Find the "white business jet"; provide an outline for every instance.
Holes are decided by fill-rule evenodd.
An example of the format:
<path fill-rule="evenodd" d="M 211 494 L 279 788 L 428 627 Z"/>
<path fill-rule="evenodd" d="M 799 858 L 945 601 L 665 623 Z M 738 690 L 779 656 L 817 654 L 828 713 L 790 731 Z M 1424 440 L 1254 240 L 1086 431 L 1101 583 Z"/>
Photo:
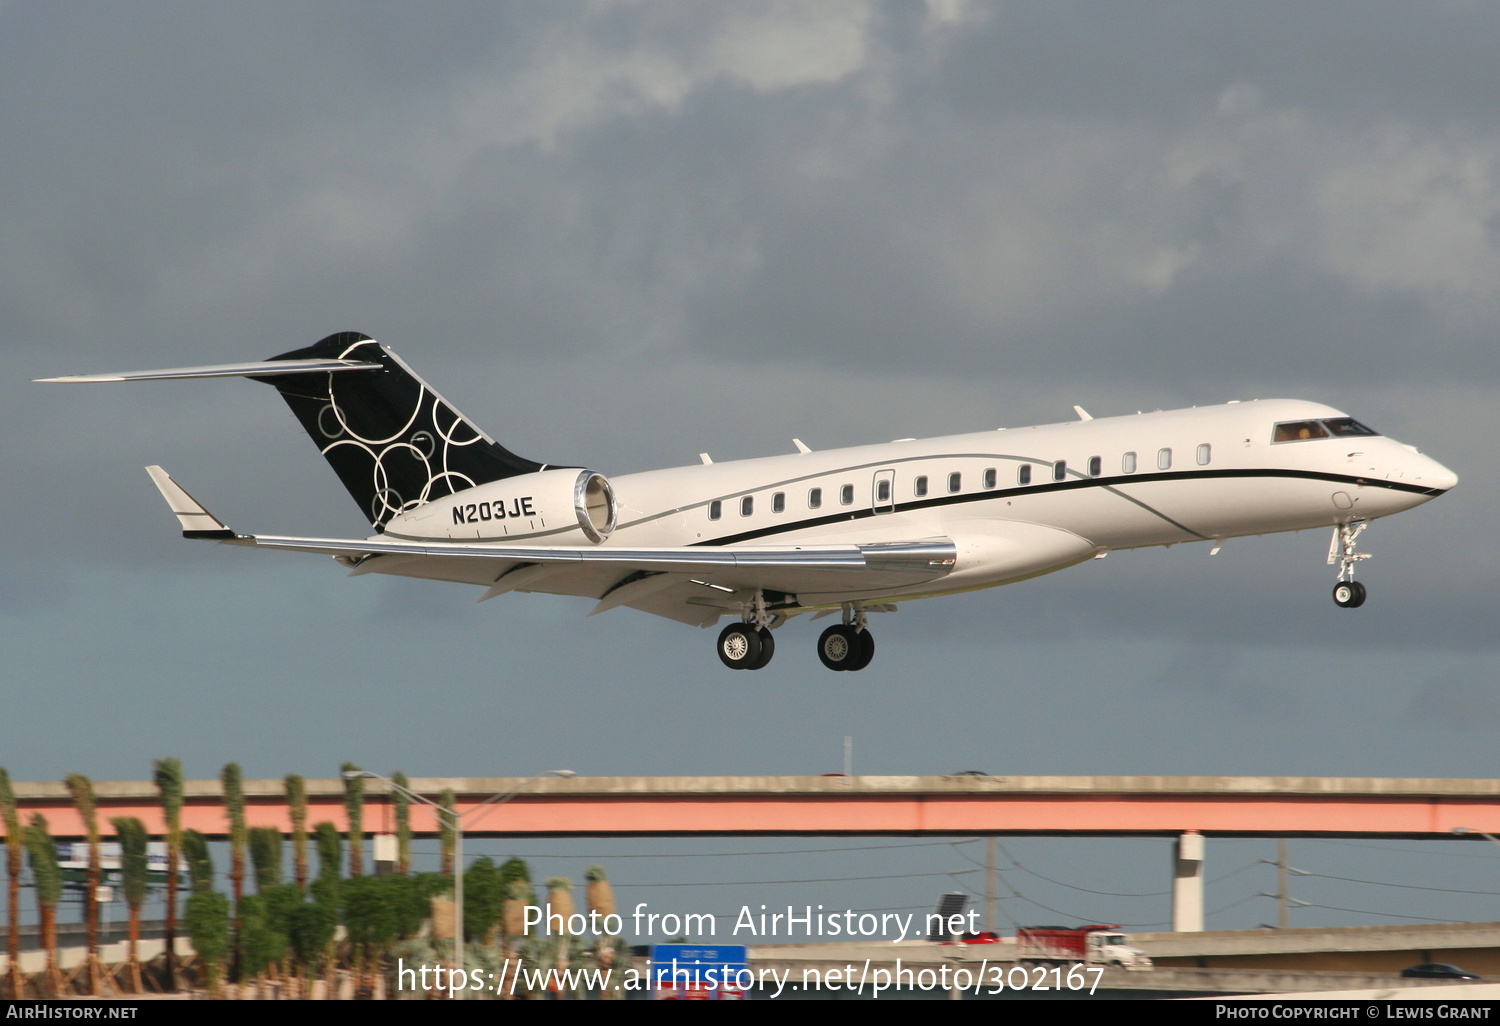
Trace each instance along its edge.
<path fill-rule="evenodd" d="M 1371 521 L 1422 504 L 1456 485 L 1455 473 L 1333 408 L 1305 401 L 1268 400 L 1095 419 L 1079 408 L 1074 422 L 815 452 L 797 440 L 794 454 L 662 470 L 607 479 L 590 470 L 524 460 L 493 441 L 411 371 L 392 351 L 360 333 L 339 333 L 310 347 L 256 363 L 45 379 L 66 382 L 246 377 L 274 385 L 327 459 L 376 532 L 363 540 L 244 535 L 229 529 L 159 467 L 147 468 L 189 538 L 329 555 L 356 574 L 378 573 L 472 584 L 486 589 L 481 600 L 514 591 L 583 596 L 595 600 L 594 613 L 623 605 L 705 628 L 732 616 L 718 638 L 718 657 L 732 669 L 762 669 L 775 653 L 773 630 L 798 613 L 842 614 L 818 639 L 818 656 L 830 670 L 862 670 L 874 655 L 866 614 L 893 610 L 894 602 L 1016 583 L 1122 549 L 1201 541 L 1220 547 L 1228 537 L 1332 527 L 1329 563 L 1339 566 L 1333 601 L 1348 609 L 1364 604 L 1366 588 L 1354 579 L 1358 537 Z"/>

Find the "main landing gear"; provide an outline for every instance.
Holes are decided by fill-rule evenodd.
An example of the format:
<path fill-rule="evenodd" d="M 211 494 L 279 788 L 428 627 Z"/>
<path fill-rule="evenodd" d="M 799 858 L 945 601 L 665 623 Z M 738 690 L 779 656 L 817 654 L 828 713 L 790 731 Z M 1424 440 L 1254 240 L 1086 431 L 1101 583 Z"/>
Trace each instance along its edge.
<path fill-rule="evenodd" d="M 741 622 L 730 624 L 721 632 L 718 641 L 718 655 L 725 665 L 732 669 L 760 669 L 769 663 L 775 652 L 775 642 L 770 627 Z"/>
<path fill-rule="evenodd" d="M 873 637 L 868 629 L 864 610 L 856 604 L 845 603 L 844 608 L 844 622 L 830 627 L 821 634 L 818 643 L 818 656 L 826 668 L 836 671 L 856 671 L 865 668 L 872 660 L 874 653 Z"/>
<path fill-rule="evenodd" d="M 773 615 L 768 609 L 764 593 L 758 590 L 752 602 L 745 607 L 743 622 L 729 624 L 719 635 L 717 647 L 720 660 L 731 669 L 759 670 L 769 663 L 775 652 L 775 641 L 771 631 L 772 626 L 784 622 L 784 615 Z"/>
<path fill-rule="evenodd" d="M 744 620 L 727 625 L 719 634 L 717 645 L 718 656 L 728 668 L 757 670 L 766 666 L 772 658 L 776 647 L 771 627 L 778 626 L 786 617 L 768 613 L 763 595 L 758 593 L 754 601 L 745 608 Z M 866 624 L 865 611 L 859 603 L 846 603 L 843 607 L 843 622 L 824 630 L 818 641 L 818 656 L 825 666 L 834 671 L 861 670 L 871 662 L 874 652 L 874 640 Z"/>
<path fill-rule="evenodd" d="M 1334 526 L 1327 562 L 1330 566 L 1338 562 L 1339 568 L 1338 580 L 1331 594 L 1335 603 L 1342 608 L 1357 608 L 1365 602 L 1367 593 L 1364 585 L 1354 580 L 1354 565 L 1359 561 L 1370 558 L 1370 554 L 1356 551 L 1358 538 L 1368 525 L 1367 521 L 1356 519 Z"/>

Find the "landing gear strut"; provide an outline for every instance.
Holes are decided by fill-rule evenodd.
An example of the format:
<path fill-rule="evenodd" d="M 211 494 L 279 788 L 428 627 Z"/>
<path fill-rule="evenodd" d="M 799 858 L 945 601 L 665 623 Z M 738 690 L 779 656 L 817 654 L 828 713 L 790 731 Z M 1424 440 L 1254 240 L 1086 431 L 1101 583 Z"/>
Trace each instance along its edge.
<path fill-rule="evenodd" d="M 1339 564 L 1338 582 L 1332 591 L 1333 601 L 1342 608 L 1357 608 L 1365 602 L 1366 592 L 1364 585 L 1354 580 L 1354 566 L 1359 561 L 1370 558 L 1370 554 L 1356 551 L 1358 538 L 1368 525 L 1367 521 L 1356 519 L 1336 525 L 1333 532 L 1327 561 L 1329 565 Z"/>
<path fill-rule="evenodd" d="M 866 626 L 864 609 L 857 603 L 845 603 L 844 608 L 844 622 L 829 628 L 820 636 L 818 644 L 818 655 L 823 664 L 832 671 L 856 671 L 865 668 L 873 658 L 874 650 L 873 637 Z"/>

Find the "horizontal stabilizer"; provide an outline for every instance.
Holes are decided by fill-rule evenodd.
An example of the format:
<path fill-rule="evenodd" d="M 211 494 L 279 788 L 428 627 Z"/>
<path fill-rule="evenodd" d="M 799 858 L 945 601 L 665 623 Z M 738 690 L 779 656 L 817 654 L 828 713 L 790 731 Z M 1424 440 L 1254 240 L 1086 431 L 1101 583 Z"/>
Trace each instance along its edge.
<path fill-rule="evenodd" d="M 377 370 L 382 369 L 380 364 L 356 360 L 338 359 L 305 359 L 299 360 L 265 361 L 106 374 L 61 376 L 34 380 L 41 382 L 74 383 L 112 382 L 147 380 L 195 379 L 239 377 L 264 377 L 331 372 Z"/>
<path fill-rule="evenodd" d="M 232 540 L 237 536 L 179 485 L 160 466 L 148 466 L 146 470 L 180 522 L 184 538 Z"/>

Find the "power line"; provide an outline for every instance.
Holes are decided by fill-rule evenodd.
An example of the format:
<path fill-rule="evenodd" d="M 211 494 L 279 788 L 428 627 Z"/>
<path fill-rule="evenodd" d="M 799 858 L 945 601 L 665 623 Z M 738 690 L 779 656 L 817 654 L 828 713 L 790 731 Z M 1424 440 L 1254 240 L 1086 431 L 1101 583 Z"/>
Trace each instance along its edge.
<path fill-rule="evenodd" d="M 1420 885 L 1402 884 L 1345 877 L 1300 870 L 1295 870 L 1300 876 L 1311 877 L 1346 882 L 1393 888 L 1434 892 L 1494 896 L 1500 896 L 1500 892 L 1495 891 L 1473 890 L 1448 888 Z"/>

